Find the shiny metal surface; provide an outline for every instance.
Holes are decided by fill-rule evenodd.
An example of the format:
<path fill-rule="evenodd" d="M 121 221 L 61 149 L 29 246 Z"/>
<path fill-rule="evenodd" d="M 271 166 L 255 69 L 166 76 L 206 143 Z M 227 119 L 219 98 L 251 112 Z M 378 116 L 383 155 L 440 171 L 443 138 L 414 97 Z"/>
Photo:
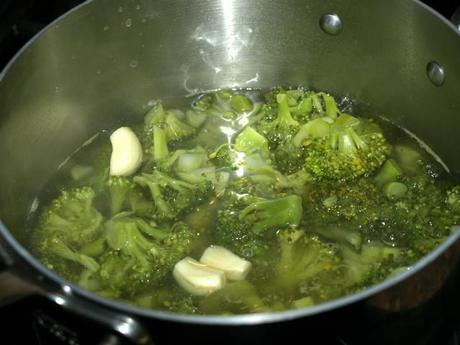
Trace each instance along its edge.
<path fill-rule="evenodd" d="M 332 35 L 336 35 L 340 33 L 343 29 L 343 25 L 342 21 L 338 15 L 336 14 L 323 14 L 319 20 L 319 24 L 321 28 L 324 32 L 329 34 Z"/>
<path fill-rule="evenodd" d="M 19 54 L 0 76 L 0 220 L 0 234 L 37 276 L 36 283 L 58 287 L 67 283 L 40 265 L 23 246 L 29 235 L 24 224 L 35 197 L 61 162 L 83 142 L 100 130 L 140 120 L 152 99 L 163 99 L 167 105 L 176 105 L 196 93 L 221 87 L 264 88 L 276 85 L 303 85 L 356 99 L 356 112 L 384 116 L 408 129 L 428 144 L 454 172 L 460 172 L 460 163 L 455 143 L 460 123 L 460 38 L 452 25 L 416 1 L 389 0 L 349 1 L 290 0 L 286 1 L 200 0 L 195 1 L 175 0 L 93 0 L 54 23 Z M 325 313 L 361 301 L 367 307 L 395 312 L 409 309 L 435 296 L 459 261 L 455 249 L 457 232 L 444 245 L 421 261 L 415 269 L 363 292 L 312 308 L 288 312 L 230 317 L 182 316 L 169 313 L 143 310 L 104 299 L 70 285 L 75 295 L 117 311 L 149 319 L 199 325 L 254 325 L 299 319 Z M 325 35 L 317 21 L 325 13 L 337 13 L 345 24 L 339 36 Z M 426 75 L 427 61 L 438 61 L 449 73 L 442 87 L 435 89 Z M 442 267 L 436 284 L 426 284 L 432 277 L 426 274 L 425 266 Z M 408 302 L 398 290 L 423 291 Z"/>
<path fill-rule="evenodd" d="M 435 61 L 430 61 L 427 65 L 426 69 L 427 75 L 429 79 L 434 85 L 439 87 L 443 85 L 445 80 L 445 73 L 444 69 L 440 64 Z"/>
<path fill-rule="evenodd" d="M 360 100 L 362 112 L 385 116 L 408 128 L 431 146 L 453 171 L 460 170 L 457 152 L 447 138 L 456 138 L 456 114 L 460 112 L 457 91 L 460 85 L 460 39 L 450 26 L 413 1 L 370 1 L 363 7 L 360 1 L 317 1 L 291 0 L 282 2 L 258 0 L 248 2 L 236 0 L 206 1 L 95 0 L 53 25 L 21 54 L 2 76 L 0 84 L 0 158 L 7 169 L 0 170 L 0 217 L 20 239 L 31 201 L 60 163 L 85 140 L 99 130 L 140 119 L 150 101 L 161 98 L 168 104 L 180 103 L 185 96 L 220 87 L 267 87 L 278 84 L 307 86 Z M 437 60 L 450 73 L 443 88 L 434 91 L 425 74 L 426 62 Z M 317 22 L 322 14 L 336 12 L 347 25 L 339 36 L 324 35 Z M 435 120 L 431 114 L 438 113 L 440 103 L 447 107 Z"/>

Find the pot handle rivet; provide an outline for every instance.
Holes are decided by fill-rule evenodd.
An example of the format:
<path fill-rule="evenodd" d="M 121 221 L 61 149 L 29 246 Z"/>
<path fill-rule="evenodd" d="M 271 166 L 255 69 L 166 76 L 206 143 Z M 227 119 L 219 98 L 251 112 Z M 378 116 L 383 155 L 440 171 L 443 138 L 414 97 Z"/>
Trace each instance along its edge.
<path fill-rule="evenodd" d="M 444 69 L 439 63 L 435 61 L 432 61 L 427 64 L 426 68 L 426 72 L 429 79 L 435 86 L 439 87 L 443 85 L 445 80 L 445 73 Z"/>
<path fill-rule="evenodd" d="M 321 16 L 319 21 L 319 25 L 322 30 L 326 33 L 332 35 L 336 35 L 340 33 L 343 29 L 343 23 L 340 17 L 336 14 L 332 13 L 328 13 Z"/>

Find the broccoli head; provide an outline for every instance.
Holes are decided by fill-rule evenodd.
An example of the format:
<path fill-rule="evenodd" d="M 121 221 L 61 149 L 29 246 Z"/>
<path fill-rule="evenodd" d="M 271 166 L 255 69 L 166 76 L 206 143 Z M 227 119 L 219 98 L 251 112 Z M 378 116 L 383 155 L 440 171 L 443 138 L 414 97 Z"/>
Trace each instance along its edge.
<path fill-rule="evenodd" d="M 277 231 L 283 228 L 290 227 L 294 228 L 299 225 L 300 220 L 302 213 L 302 200 L 296 195 L 290 195 L 260 196 L 264 192 L 259 190 L 246 179 L 242 178 L 232 183 L 229 192 L 224 195 L 222 202 L 222 206 L 217 215 L 217 225 L 214 235 L 214 239 L 217 244 L 221 245 L 246 258 L 250 258 L 262 255 L 270 249 L 269 243 L 266 239 L 274 236 Z"/>
<path fill-rule="evenodd" d="M 268 103 L 263 106 L 261 111 L 262 111 L 263 116 L 257 123 L 258 130 L 268 141 L 271 149 L 275 148 L 282 142 L 292 137 L 299 129 L 299 122 L 292 117 L 289 107 L 288 100 L 288 95 L 285 93 L 278 93 L 276 96 L 276 107 L 272 104 Z"/>
<path fill-rule="evenodd" d="M 342 114 L 332 123 L 329 136 L 317 138 L 311 141 L 305 148 L 305 168 L 318 180 L 327 179 L 337 181 L 345 181 L 354 179 L 360 176 L 367 176 L 371 174 L 383 164 L 390 152 L 390 147 L 377 125 L 373 123 L 369 120 L 359 119 L 347 114 Z"/>
<path fill-rule="evenodd" d="M 45 209 L 40 218 L 38 229 L 34 232 L 41 238 L 51 237 L 60 239 L 66 244 L 74 248 L 78 248 L 95 240 L 100 234 L 103 221 L 103 217 L 93 205 L 95 197 L 95 193 L 91 187 L 80 187 L 63 190 L 59 196 L 51 202 L 50 206 Z"/>
<path fill-rule="evenodd" d="M 159 135 L 155 129 L 162 128 L 164 132 L 163 134 L 167 143 L 176 142 L 189 137 L 196 133 L 196 128 L 187 123 L 185 115 L 182 111 L 175 109 L 166 111 L 161 103 L 159 102 L 144 116 L 144 147 L 146 147 L 148 152 L 155 152 L 155 136 Z"/>
<path fill-rule="evenodd" d="M 198 234 L 194 232 L 183 222 L 176 223 L 170 228 L 159 228 L 155 222 L 147 222 L 141 218 L 133 217 L 128 214 L 120 214 L 105 223 L 106 230 L 104 236 L 108 249 L 101 255 L 96 258 L 100 268 L 94 271 L 83 270 L 80 280 L 80 284 L 87 288 L 110 292 L 110 296 L 119 297 L 126 294 L 132 296 L 148 287 L 157 284 L 172 272 L 173 265 L 184 256 L 189 254 L 193 247 Z"/>
<path fill-rule="evenodd" d="M 299 290 L 302 284 L 306 284 L 310 280 L 314 279 L 316 275 L 325 272 L 335 270 L 340 266 L 341 259 L 335 248 L 320 240 L 318 236 L 305 233 L 305 231 L 288 229 L 278 233 L 279 247 L 280 253 L 279 260 L 276 266 L 272 283 L 275 289 L 287 294 L 297 295 L 294 292 Z"/>
<path fill-rule="evenodd" d="M 174 220 L 180 215 L 187 211 L 191 211 L 193 207 L 204 201 L 208 197 L 212 191 L 212 185 L 206 181 L 204 183 L 196 184 L 190 183 L 167 175 L 155 169 L 151 174 L 144 173 L 134 177 L 134 181 L 142 187 L 147 187 L 149 191 L 154 204 L 153 218 L 159 220 Z"/>

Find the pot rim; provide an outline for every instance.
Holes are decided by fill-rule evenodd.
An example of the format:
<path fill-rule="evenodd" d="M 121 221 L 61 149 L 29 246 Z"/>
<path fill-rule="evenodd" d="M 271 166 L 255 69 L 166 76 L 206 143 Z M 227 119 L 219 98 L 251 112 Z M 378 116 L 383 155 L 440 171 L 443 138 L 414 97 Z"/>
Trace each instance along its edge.
<path fill-rule="evenodd" d="M 191 315 L 151 309 L 145 309 L 102 297 L 88 290 L 83 289 L 63 279 L 56 273 L 48 269 L 24 247 L 16 239 L 0 219 L 0 235 L 6 244 L 10 246 L 21 259 L 37 271 L 36 279 L 41 280 L 45 277 L 59 284 L 68 295 L 79 298 L 83 298 L 125 315 L 130 315 L 176 322 L 197 324 L 234 326 L 263 324 L 290 320 L 320 314 L 358 302 L 389 288 L 410 277 L 418 272 L 435 260 L 460 238 L 460 226 L 455 227 L 449 237 L 435 249 L 420 259 L 408 270 L 385 280 L 364 290 L 313 306 L 301 309 L 272 312 L 226 316 L 214 315 Z M 86 0 L 59 17 L 46 26 L 27 42 L 12 58 L 0 73 L 0 84 L 8 72 L 23 53 L 40 37 L 51 28 L 57 26 L 63 20 L 75 12 L 92 3 L 94 0 Z M 419 0 L 410 0 L 435 16 L 452 29 L 460 36 L 460 33 L 452 23 L 433 9 Z"/>

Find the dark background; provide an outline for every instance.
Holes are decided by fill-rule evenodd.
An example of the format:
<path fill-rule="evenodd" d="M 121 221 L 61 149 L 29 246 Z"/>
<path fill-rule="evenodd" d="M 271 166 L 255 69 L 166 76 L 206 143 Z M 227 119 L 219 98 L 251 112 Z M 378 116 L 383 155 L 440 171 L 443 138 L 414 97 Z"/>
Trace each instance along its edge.
<path fill-rule="evenodd" d="M 16 51 L 20 48 L 34 35 L 47 24 L 69 9 L 85 1 L 82 0 L 0 0 L 0 69 L 9 61 Z M 460 0 L 454 1 L 430 0 L 422 1 L 434 8 L 449 19 L 457 8 L 460 7 Z"/>

